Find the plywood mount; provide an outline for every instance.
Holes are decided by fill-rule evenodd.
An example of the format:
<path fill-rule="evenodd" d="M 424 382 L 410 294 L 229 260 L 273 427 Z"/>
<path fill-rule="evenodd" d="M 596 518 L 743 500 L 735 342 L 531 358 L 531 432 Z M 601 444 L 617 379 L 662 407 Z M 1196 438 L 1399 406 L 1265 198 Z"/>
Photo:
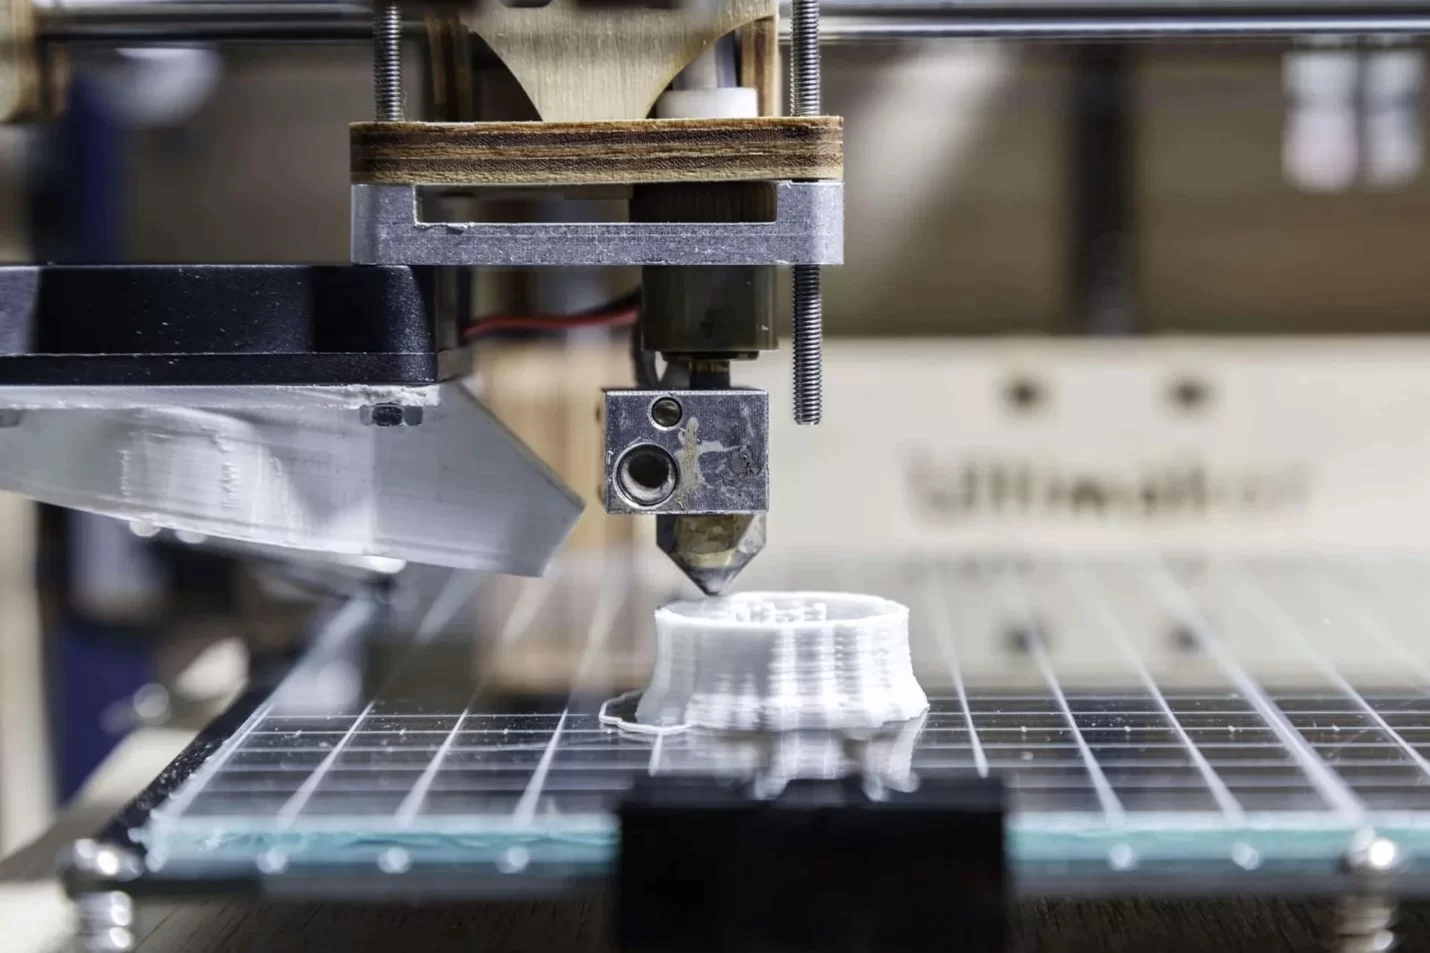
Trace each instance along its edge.
<path fill-rule="evenodd" d="M 397 123 L 367 121 L 350 126 L 352 182 L 363 184 L 416 185 L 566 185 L 842 179 L 842 117 L 764 117 L 747 119 L 675 119 L 593 122 Z"/>

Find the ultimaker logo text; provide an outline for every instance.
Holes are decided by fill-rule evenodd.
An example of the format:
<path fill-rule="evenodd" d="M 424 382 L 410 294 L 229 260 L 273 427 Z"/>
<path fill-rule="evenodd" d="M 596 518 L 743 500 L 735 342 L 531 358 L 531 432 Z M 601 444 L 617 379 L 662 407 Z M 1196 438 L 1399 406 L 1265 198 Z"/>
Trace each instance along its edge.
<path fill-rule="evenodd" d="M 1219 468 L 1200 460 L 1156 462 L 1130 467 L 1072 467 L 1057 462 L 1015 457 L 963 455 L 941 459 L 917 453 L 906 464 L 907 481 L 916 507 L 926 519 L 950 522 L 979 517 L 1036 517 L 1072 515 L 1096 519 L 1148 521 L 1276 513 L 1303 507 L 1309 494 L 1306 467 L 1295 463 L 1254 469 Z"/>

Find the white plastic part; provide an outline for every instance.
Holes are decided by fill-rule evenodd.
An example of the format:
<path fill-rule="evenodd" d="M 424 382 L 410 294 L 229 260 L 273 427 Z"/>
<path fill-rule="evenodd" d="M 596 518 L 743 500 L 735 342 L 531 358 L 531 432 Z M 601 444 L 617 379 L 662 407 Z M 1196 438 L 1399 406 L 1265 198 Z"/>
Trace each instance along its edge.
<path fill-rule="evenodd" d="M 672 79 L 672 88 L 679 90 L 688 89 L 703 89 L 734 85 L 734 65 L 732 56 L 727 81 L 722 82 L 722 60 L 724 51 L 718 42 L 709 46 Z"/>
<path fill-rule="evenodd" d="M 908 608 L 879 596 L 809 592 L 751 592 L 699 601 L 673 603 L 656 611 L 656 663 L 651 682 L 637 706 L 636 721 L 650 726 L 685 726 L 723 730 L 870 729 L 918 716 L 928 709 L 927 699 L 913 674 L 908 641 Z"/>
<path fill-rule="evenodd" d="M 674 80 L 671 88 L 657 99 L 654 111 L 655 118 L 753 118 L 759 115 L 758 91 L 753 88 L 736 86 L 735 52 L 732 37 L 726 37 L 706 50 L 686 67 Z"/>
<path fill-rule="evenodd" d="M 724 87 L 696 89 L 671 90 L 664 93 L 658 98 L 655 108 L 655 118 L 750 118 L 758 116 L 758 92 L 752 87 Z"/>

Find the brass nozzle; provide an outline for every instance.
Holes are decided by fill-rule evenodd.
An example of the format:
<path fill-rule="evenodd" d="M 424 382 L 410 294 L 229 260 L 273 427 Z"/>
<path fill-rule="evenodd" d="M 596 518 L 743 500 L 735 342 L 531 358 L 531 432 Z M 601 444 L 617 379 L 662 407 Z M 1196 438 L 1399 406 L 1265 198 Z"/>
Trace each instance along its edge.
<path fill-rule="evenodd" d="M 657 517 L 657 544 L 704 593 L 711 596 L 720 594 L 764 547 L 766 535 L 766 519 L 763 513 L 751 514 L 723 514 L 683 516 L 663 515 Z"/>

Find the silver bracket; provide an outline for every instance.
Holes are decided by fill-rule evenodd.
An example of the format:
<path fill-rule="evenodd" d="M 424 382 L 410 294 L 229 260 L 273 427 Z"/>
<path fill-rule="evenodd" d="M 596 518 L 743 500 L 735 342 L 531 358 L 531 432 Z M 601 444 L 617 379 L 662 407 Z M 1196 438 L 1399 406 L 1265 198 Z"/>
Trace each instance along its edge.
<path fill-rule="evenodd" d="M 615 222 L 580 223 L 424 222 L 420 217 L 417 185 L 352 185 L 351 190 L 351 259 L 356 264 L 439 266 L 722 265 L 843 264 L 843 183 L 838 181 L 776 181 L 776 208 L 774 221 L 694 223 Z"/>
<path fill-rule="evenodd" d="M 0 428 L 0 487 L 57 505 L 228 539 L 349 556 L 380 556 L 481 571 L 541 575 L 581 515 L 583 503 L 459 381 L 433 385 L 70 387 L 0 387 L 0 408 L 23 410 L 11 426 Z"/>

